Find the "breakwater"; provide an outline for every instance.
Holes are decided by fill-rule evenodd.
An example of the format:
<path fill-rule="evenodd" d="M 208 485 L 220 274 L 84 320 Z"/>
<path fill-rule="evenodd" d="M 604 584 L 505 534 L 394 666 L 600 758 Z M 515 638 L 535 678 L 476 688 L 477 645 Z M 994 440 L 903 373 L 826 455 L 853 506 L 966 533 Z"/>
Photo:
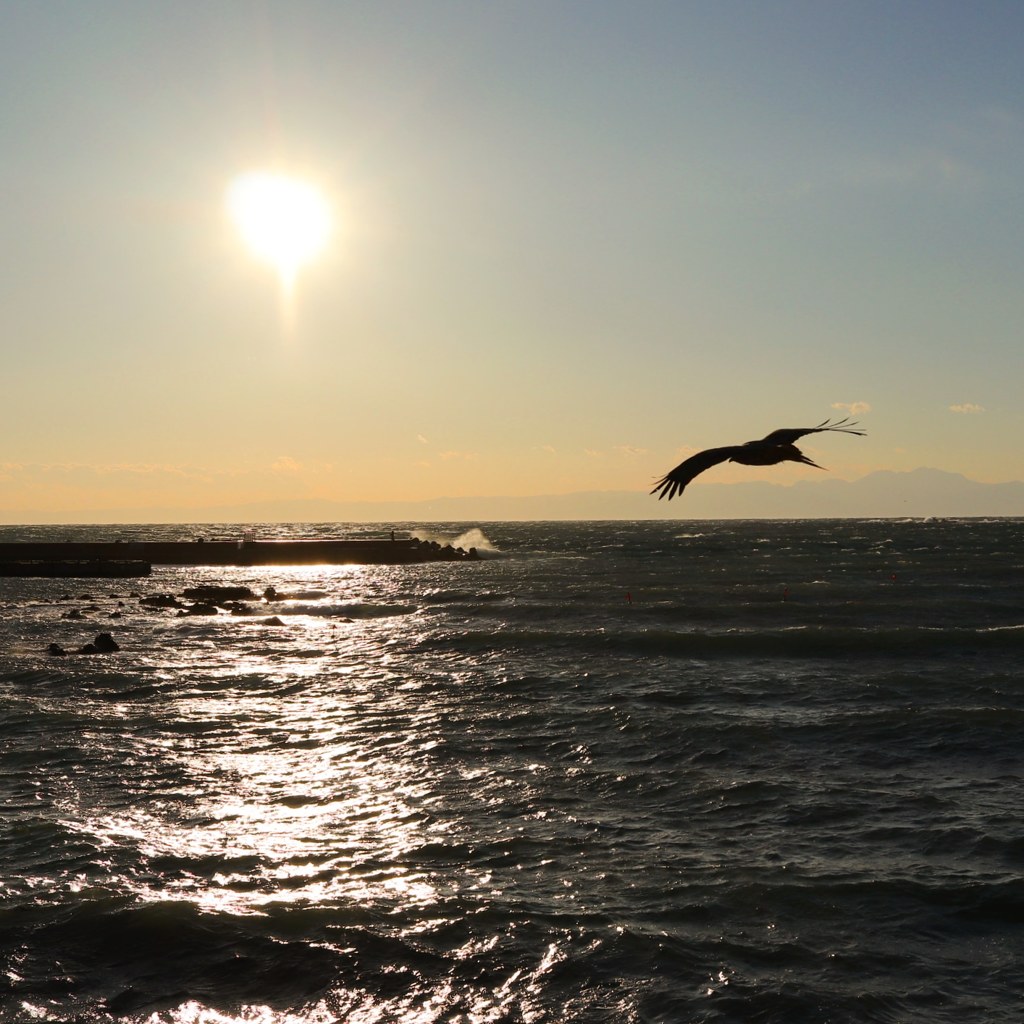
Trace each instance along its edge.
<path fill-rule="evenodd" d="M 400 564 L 425 562 L 474 560 L 478 557 L 475 548 L 466 549 L 414 539 L 385 540 L 302 540 L 248 539 L 233 541 L 214 540 L 176 541 L 120 541 L 0 542 L 0 564 L 21 564 L 54 565 L 63 564 L 145 563 L 149 565 L 224 566 L 348 564 Z"/>

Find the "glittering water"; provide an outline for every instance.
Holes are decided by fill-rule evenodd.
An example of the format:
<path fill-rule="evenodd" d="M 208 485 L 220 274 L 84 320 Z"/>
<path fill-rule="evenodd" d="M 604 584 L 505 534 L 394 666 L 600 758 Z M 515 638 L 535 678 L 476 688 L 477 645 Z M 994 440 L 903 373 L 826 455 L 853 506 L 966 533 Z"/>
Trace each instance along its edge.
<path fill-rule="evenodd" d="M 0 580 L 0 1019 L 26 1021 L 676 1022 L 1019 1021 L 1024 980 L 1024 833 L 1019 822 L 1024 714 L 1024 520 L 931 522 L 486 524 L 467 540 L 490 557 L 479 562 L 375 567 L 160 568 L 143 581 Z M 251 614 L 190 615 L 139 601 L 205 583 L 274 587 L 283 600 L 246 602 Z M 192 537 L 198 527 L 0 529 L 2 537 Z M 114 654 L 48 656 L 48 643 L 73 650 L 109 631 L 122 648 Z M 312 526 L 275 529 L 275 535 L 350 534 L 355 528 Z M 433 532 L 453 538 L 467 527 L 439 525 Z"/>

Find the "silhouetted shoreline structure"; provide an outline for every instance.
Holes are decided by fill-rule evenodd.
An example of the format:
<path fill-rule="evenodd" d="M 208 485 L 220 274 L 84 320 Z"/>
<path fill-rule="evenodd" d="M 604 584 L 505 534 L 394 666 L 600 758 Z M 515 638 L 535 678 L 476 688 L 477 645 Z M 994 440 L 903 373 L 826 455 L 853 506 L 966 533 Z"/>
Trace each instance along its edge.
<path fill-rule="evenodd" d="M 410 564 L 443 561 L 470 561 L 479 558 L 476 548 L 465 549 L 417 539 L 357 540 L 314 539 L 310 540 L 257 540 L 249 533 L 240 541 L 202 539 L 195 541 L 124 541 L 0 542 L 0 575 L 23 576 L 116 576 L 147 575 L 152 565 L 209 566 Z"/>

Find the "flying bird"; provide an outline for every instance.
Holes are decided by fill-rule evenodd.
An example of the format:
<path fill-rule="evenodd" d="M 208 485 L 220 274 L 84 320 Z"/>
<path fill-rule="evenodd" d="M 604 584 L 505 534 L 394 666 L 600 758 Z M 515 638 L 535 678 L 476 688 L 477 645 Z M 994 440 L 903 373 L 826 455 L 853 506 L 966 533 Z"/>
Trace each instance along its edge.
<path fill-rule="evenodd" d="M 713 466 L 728 461 L 745 465 L 766 466 L 791 461 L 823 469 L 802 453 L 793 443 L 800 438 L 811 433 L 831 431 L 864 436 L 866 431 L 854 429 L 858 424 L 847 417 L 834 423 L 827 420 L 816 426 L 805 428 L 780 428 L 759 439 L 742 444 L 708 449 L 695 454 L 678 465 L 657 482 L 651 493 L 670 500 L 682 491 L 698 475 Z"/>

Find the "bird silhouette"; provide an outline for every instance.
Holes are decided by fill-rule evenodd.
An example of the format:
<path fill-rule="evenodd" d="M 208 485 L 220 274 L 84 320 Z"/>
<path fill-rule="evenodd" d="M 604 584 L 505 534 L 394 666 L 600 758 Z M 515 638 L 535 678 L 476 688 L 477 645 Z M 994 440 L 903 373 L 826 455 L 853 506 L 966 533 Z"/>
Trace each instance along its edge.
<path fill-rule="evenodd" d="M 763 438 L 742 444 L 708 449 L 698 453 L 685 460 L 658 481 L 650 493 L 670 500 L 682 491 L 696 476 L 715 465 L 728 461 L 745 465 L 764 466 L 790 461 L 823 469 L 806 456 L 793 443 L 804 435 L 829 431 L 864 436 L 866 431 L 854 429 L 858 424 L 847 417 L 834 423 L 827 420 L 816 426 L 804 428 L 782 428 L 772 431 Z"/>

